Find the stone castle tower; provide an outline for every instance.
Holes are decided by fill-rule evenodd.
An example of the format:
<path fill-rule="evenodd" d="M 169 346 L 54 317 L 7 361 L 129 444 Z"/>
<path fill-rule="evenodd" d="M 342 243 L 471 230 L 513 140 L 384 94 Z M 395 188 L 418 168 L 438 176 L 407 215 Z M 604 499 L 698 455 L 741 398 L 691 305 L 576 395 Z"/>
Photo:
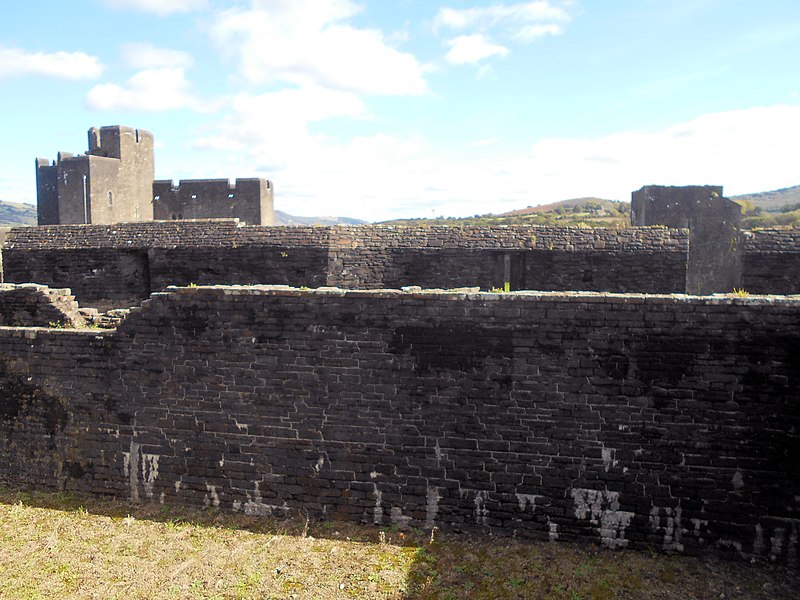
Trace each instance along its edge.
<path fill-rule="evenodd" d="M 176 187 L 171 180 L 154 181 L 154 137 L 149 131 L 116 125 L 88 130 L 88 152 L 78 156 L 61 152 L 52 164 L 46 158 L 36 160 L 38 224 L 107 224 L 142 221 L 221 218 L 237 218 L 250 225 L 274 225 L 273 184 L 267 179 L 211 180 L 182 180 Z"/>
<path fill-rule="evenodd" d="M 151 198 L 154 173 L 154 150 L 153 135 L 148 131 L 119 126 L 89 129 L 89 151 L 85 154 L 76 156 L 61 152 L 51 165 L 46 159 L 37 159 L 37 169 L 38 225 L 88 223 L 101 224 L 153 220 L 153 210 Z"/>

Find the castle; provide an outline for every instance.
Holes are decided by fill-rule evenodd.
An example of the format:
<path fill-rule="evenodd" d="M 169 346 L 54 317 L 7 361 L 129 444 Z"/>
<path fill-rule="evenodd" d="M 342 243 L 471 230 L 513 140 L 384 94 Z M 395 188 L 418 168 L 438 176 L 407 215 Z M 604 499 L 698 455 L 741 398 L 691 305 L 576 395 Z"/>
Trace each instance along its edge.
<path fill-rule="evenodd" d="M 715 553 L 800 567 L 800 297 L 800 229 L 739 230 L 740 211 L 717 186 L 645 187 L 633 193 L 631 228 L 525 227 L 262 227 L 231 219 L 187 220 L 195 191 L 157 182 L 153 189 L 155 221 L 140 222 L 41 226 L 0 231 L 0 319 L 0 482 L 98 494 L 169 505 L 192 505 L 267 516 L 292 512 L 385 525 L 452 528 L 549 540 L 590 540 L 610 548 L 636 547 L 682 553 Z M 39 205 L 85 224 L 123 189 L 83 189 L 83 178 L 115 170 L 92 154 L 62 159 L 39 177 L 74 193 Z M 126 317 L 106 328 L 85 327 L 92 314 L 77 306 L 132 306 Z M 100 133 L 90 149 L 116 152 Z M 146 136 L 132 132 L 127 142 L 148 144 Z M 232 200 L 221 183 L 208 192 Z"/>
<path fill-rule="evenodd" d="M 181 180 L 176 187 L 171 180 L 154 180 L 154 138 L 150 132 L 119 125 L 88 129 L 88 152 L 77 156 L 61 151 L 51 165 L 47 159 L 38 158 L 36 162 L 38 225 L 70 224 L 108 224 L 146 221 L 221 218 L 235 218 L 252 225 L 270 225 L 274 224 L 273 185 L 269 180 L 257 178 L 230 180 Z"/>

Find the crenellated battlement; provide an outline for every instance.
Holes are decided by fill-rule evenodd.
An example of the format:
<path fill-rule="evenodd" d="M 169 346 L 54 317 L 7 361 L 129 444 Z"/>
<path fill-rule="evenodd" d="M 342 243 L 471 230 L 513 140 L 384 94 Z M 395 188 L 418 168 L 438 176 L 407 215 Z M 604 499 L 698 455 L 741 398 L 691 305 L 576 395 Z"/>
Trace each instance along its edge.
<path fill-rule="evenodd" d="M 88 132 L 88 152 L 76 156 L 61 151 L 51 165 L 46 159 L 37 159 L 36 164 L 39 225 L 66 224 L 106 224 L 128 222 L 214 218 L 238 218 L 252 225 L 271 225 L 274 221 L 273 184 L 265 179 L 209 180 L 185 180 L 176 186 L 154 180 L 154 138 L 151 131 L 116 125 L 90 128 Z"/>

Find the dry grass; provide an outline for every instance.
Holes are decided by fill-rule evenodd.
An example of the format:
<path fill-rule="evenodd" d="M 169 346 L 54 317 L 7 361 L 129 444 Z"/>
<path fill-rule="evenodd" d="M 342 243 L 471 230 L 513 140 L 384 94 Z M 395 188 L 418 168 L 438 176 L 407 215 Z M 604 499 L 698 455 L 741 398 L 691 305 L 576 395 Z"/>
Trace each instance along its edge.
<path fill-rule="evenodd" d="M 633 552 L 610 552 L 590 547 L 438 533 L 432 543 L 430 533 L 363 526 L 346 523 L 253 518 L 207 511 L 130 504 L 73 495 L 32 493 L 0 487 L 0 598 L 528 598 L 594 599 L 599 598 L 795 598 L 800 575 L 791 570 Z"/>

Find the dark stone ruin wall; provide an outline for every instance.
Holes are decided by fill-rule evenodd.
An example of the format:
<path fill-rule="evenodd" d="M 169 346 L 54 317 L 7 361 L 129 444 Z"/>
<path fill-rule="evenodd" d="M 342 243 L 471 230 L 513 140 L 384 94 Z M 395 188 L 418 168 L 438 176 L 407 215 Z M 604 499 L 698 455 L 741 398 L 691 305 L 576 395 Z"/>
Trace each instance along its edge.
<path fill-rule="evenodd" d="M 374 523 L 477 530 L 556 540 L 589 539 L 611 547 L 639 546 L 694 554 L 712 549 L 744 558 L 764 558 L 796 565 L 800 533 L 800 301 L 783 298 L 738 299 L 574 293 L 464 294 L 200 287 L 157 294 L 113 332 L 0 328 L 0 480 L 175 504 L 209 506 L 256 515 L 282 514 L 296 508 L 320 516 Z"/>
<path fill-rule="evenodd" d="M 644 228 L 621 230 L 581 228 L 528 227 L 354 227 L 331 229 L 332 237 L 329 284 L 350 288 L 371 289 L 413 286 L 445 288 L 476 287 L 483 289 L 503 288 L 507 281 L 512 289 L 626 291 L 630 289 L 652 292 L 681 291 L 685 280 L 687 232 L 660 228 Z"/>
<path fill-rule="evenodd" d="M 682 187 L 660 186 L 646 186 L 632 193 L 631 208 L 631 223 L 635 226 L 649 226 L 660 225 L 672 228 L 688 228 L 690 232 L 687 273 L 685 289 L 686 293 L 702 295 L 730 292 L 741 287 L 742 275 L 742 254 L 740 225 L 741 207 L 736 203 L 722 196 L 723 188 L 719 186 L 688 186 Z"/>
<path fill-rule="evenodd" d="M 0 326 L 21 327 L 79 327 L 84 325 L 84 320 L 78 311 L 78 305 L 68 289 L 54 289 L 34 284 L 17 285 L 11 284 L 0 284 Z"/>
<path fill-rule="evenodd" d="M 284 284 L 309 287 L 332 286 L 367 289 L 410 286 L 447 288 L 472 287 L 503 289 L 507 280 L 511 289 L 682 292 L 686 276 L 687 231 L 661 228 L 611 229 L 526 227 L 468 228 L 436 227 L 243 227 L 234 220 L 121 224 L 109 226 L 68 226 L 19 229 L 12 231 L 4 249 L 6 282 L 36 282 L 58 287 L 70 287 L 83 304 L 102 302 L 129 306 L 170 285 L 207 284 Z"/>
<path fill-rule="evenodd" d="M 763 229 L 744 232 L 744 247 L 742 288 L 750 292 L 758 294 L 766 293 L 779 294 L 800 294 L 800 229 Z"/>
<path fill-rule="evenodd" d="M 414 285 L 431 288 L 479 287 L 485 290 L 504 287 L 507 281 L 511 289 L 666 292 L 682 292 L 685 282 L 688 235 L 685 231 L 660 228 L 610 229 L 539 227 L 438 227 L 373 227 L 339 228 L 332 231 L 334 242 L 331 251 L 330 284 L 342 287 L 366 289 L 395 288 Z"/>
<path fill-rule="evenodd" d="M 70 287 L 81 303 L 120 306 L 136 305 L 153 292 L 171 285 L 206 284 L 246 284 L 255 283 L 288 284 L 318 287 L 325 285 L 328 261 L 327 228 L 299 228 L 241 227 L 236 220 L 209 220 L 203 221 L 142 223 L 103 226 L 61 226 L 14 229 L 10 234 L 3 253 L 5 282 L 40 282 L 55 287 Z"/>
<path fill-rule="evenodd" d="M 108 304 L 121 307 L 137 305 L 152 292 L 149 276 L 148 251 L 141 249 L 84 248 L 65 251 L 57 250 L 19 250 L 5 253 L 5 281 L 42 283 L 53 287 L 67 287 L 85 305 Z"/>
<path fill-rule="evenodd" d="M 272 183 L 267 179 L 247 178 L 233 180 L 220 179 L 181 180 L 176 187 L 171 180 L 157 180 L 152 183 L 154 218 L 158 220 L 225 218 L 236 218 L 251 225 L 272 225 L 274 221 L 273 192 Z"/>
<path fill-rule="evenodd" d="M 400 227 L 378 226 L 329 227 L 245 227 L 235 220 L 202 221 L 131 223 L 106 226 L 71 225 L 12 229 L 7 235 L 1 262 L 4 282 L 33 282 L 71 289 L 84 305 L 107 301 L 118 306 L 129 306 L 170 285 L 207 284 L 281 284 L 310 287 L 335 286 L 351 289 L 397 288 L 407 286 L 448 289 L 466 287 L 503 288 L 508 281 L 510 289 L 609 291 L 613 292 L 684 293 L 688 280 L 689 231 L 646 226 L 626 229 L 534 227 Z M 745 233 L 742 249 L 742 287 L 752 293 L 800 293 L 800 232 L 775 229 Z"/>

